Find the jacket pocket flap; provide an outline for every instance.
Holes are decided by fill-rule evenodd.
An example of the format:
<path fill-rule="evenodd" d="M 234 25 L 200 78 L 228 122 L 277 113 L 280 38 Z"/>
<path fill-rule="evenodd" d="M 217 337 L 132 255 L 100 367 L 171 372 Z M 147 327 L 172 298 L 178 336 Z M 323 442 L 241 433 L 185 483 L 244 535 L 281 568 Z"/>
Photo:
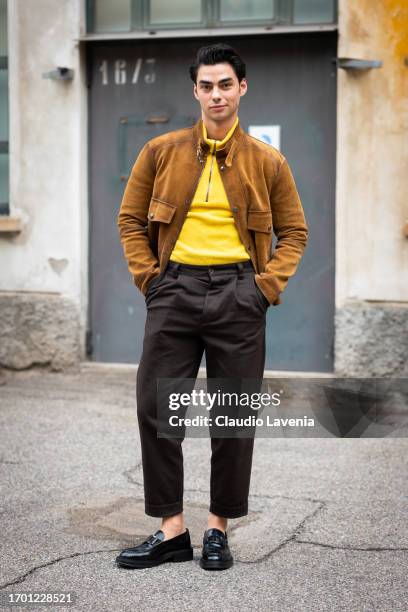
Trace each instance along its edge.
<path fill-rule="evenodd" d="M 260 232 L 271 233 L 272 229 L 272 215 L 271 211 L 248 210 L 247 225 L 249 230 Z"/>
<path fill-rule="evenodd" d="M 148 220 L 166 223 L 170 223 L 174 215 L 176 210 L 176 206 L 159 199 L 152 198 L 150 202 L 148 213 Z"/>

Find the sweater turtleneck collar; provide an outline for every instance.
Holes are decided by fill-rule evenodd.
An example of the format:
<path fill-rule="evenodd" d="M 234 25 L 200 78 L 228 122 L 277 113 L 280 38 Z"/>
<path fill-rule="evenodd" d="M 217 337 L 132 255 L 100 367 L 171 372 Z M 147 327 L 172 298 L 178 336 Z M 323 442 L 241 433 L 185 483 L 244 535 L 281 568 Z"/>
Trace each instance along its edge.
<path fill-rule="evenodd" d="M 206 126 L 205 126 L 204 122 L 202 123 L 203 131 L 203 136 L 204 140 L 210 147 L 213 152 L 214 148 L 214 142 L 216 150 L 219 150 L 223 148 L 231 137 L 233 133 L 239 122 L 238 116 L 237 116 L 232 126 L 226 135 L 223 140 L 219 140 L 208 138 Z"/>

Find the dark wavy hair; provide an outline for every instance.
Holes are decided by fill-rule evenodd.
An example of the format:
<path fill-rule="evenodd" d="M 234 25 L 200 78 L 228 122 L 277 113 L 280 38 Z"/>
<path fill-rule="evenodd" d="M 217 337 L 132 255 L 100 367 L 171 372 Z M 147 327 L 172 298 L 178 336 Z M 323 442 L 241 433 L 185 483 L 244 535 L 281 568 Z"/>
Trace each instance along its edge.
<path fill-rule="evenodd" d="M 196 84 L 198 68 L 202 65 L 213 65 L 221 63 L 229 63 L 234 70 L 239 82 L 246 76 L 246 67 L 244 62 L 235 49 L 228 45 L 223 43 L 217 43 L 211 45 L 202 47 L 198 49 L 195 61 L 195 63 L 191 65 L 189 70 L 190 76 L 193 82 Z"/>

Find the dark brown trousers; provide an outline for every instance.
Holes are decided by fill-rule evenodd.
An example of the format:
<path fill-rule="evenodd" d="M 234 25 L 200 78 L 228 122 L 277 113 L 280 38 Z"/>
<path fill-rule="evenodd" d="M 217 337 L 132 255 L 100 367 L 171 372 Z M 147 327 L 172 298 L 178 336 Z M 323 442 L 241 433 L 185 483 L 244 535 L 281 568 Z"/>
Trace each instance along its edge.
<path fill-rule="evenodd" d="M 265 365 L 265 336 L 266 312 L 269 304 L 255 283 L 252 262 L 207 266 L 193 266 L 170 261 L 166 269 L 150 284 L 146 297 L 147 315 L 142 355 L 137 374 L 137 411 L 141 444 L 146 514 L 158 518 L 183 512 L 183 467 L 182 438 L 157 438 L 157 415 L 156 378 L 187 378 L 196 379 L 204 350 L 206 355 L 207 378 L 235 378 L 249 377 L 262 379 Z M 218 516 L 236 518 L 248 514 L 248 500 L 251 472 L 254 438 L 212 438 L 211 446 L 210 511 Z"/>

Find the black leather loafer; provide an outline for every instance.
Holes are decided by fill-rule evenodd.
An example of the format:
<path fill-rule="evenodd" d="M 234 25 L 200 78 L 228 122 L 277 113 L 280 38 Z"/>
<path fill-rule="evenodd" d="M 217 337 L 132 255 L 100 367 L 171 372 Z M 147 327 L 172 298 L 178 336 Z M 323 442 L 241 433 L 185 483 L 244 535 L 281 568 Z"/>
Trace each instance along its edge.
<path fill-rule="evenodd" d="M 116 558 L 116 563 L 121 567 L 138 569 L 153 567 L 168 561 L 177 562 L 188 561 L 193 559 L 193 549 L 191 545 L 189 530 L 187 528 L 185 532 L 171 539 L 164 540 L 165 535 L 161 529 L 157 531 L 138 546 L 131 548 L 124 549 Z"/>
<path fill-rule="evenodd" d="M 200 565 L 203 569 L 210 570 L 221 570 L 230 568 L 233 564 L 233 558 L 229 548 L 227 533 L 215 528 L 211 528 L 204 532 L 202 556 L 200 560 Z"/>

